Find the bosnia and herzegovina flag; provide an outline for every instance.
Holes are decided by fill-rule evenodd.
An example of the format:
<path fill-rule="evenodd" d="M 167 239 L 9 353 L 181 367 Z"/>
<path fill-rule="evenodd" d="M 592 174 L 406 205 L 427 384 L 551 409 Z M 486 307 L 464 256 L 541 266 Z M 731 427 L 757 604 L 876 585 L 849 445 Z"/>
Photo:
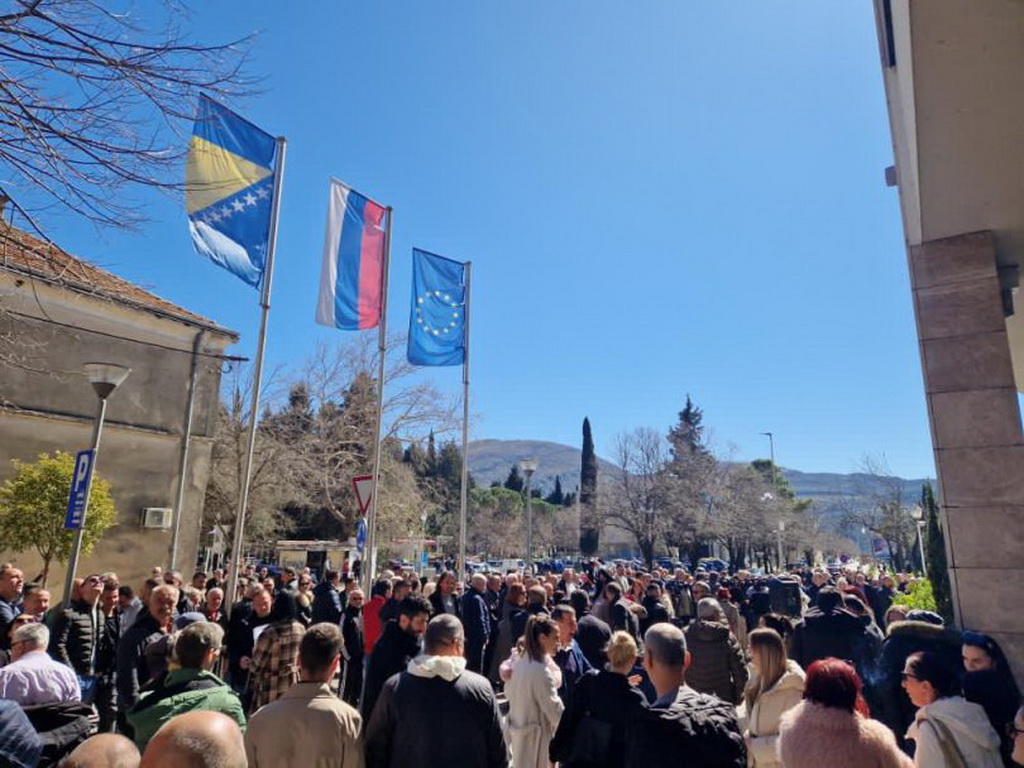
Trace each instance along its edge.
<path fill-rule="evenodd" d="M 413 249 L 413 272 L 412 303 L 408 338 L 407 357 L 410 363 L 421 366 L 443 366 L 460 365 L 465 361 L 466 345 L 466 293 L 464 264 L 418 249 Z"/>
<path fill-rule="evenodd" d="M 276 142 L 273 137 L 203 94 L 200 103 L 186 162 L 186 203 L 191 236 L 196 250 L 251 285 L 258 287 L 261 282 L 266 262 L 274 189 Z"/>
<path fill-rule="evenodd" d="M 385 252 L 385 231 L 388 210 L 335 179 L 331 179 L 327 222 L 316 323 L 345 330 L 358 330 L 374 328 L 380 324 L 383 301 L 383 287 Z"/>

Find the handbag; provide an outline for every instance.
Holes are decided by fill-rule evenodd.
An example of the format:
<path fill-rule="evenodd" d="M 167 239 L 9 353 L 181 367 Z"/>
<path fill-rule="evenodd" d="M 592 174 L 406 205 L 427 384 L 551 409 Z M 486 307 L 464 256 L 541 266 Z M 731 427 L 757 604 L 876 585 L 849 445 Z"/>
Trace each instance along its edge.
<path fill-rule="evenodd" d="M 921 724 L 927 723 L 934 729 L 946 768 L 969 768 L 956 742 L 955 738 L 945 724 L 938 720 L 933 720 L 926 718 L 921 718 Z"/>

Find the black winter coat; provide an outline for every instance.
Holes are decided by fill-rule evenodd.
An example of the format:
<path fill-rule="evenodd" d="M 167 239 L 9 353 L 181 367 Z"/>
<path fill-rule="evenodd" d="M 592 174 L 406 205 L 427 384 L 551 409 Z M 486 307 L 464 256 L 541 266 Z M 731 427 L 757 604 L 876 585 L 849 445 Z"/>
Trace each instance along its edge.
<path fill-rule="evenodd" d="M 383 688 L 366 730 L 366 768 L 437 768 L 444 765 L 453 768 L 508 768 L 508 759 L 497 703 L 489 682 L 483 676 L 467 671 L 451 682 L 439 677 L 418 677 L 406 671 L 389 679 Z"/>
<path fill-rule="evenodd" d="M 669 764 L 685 765 L 689 768 L 747 768 L 747 751 L 737 720 L 734 706 L 715 697 L 699 693 L 685 686 L 680 689 L 674 702 L 666 708 L 653 707 L 641 713 L 627 735 L 626 759 L 623 765 L 629 768 L 646 768 Z"/>
<path fill-rule="evenodd" d="M 369 721 L 373 713 L 374 706 L 382 688 L 390 677 L 405 670 L 408 662 L 420 652 L 419 640 L 400 628 L 397 621 L 391 620 L 385 624 L 381 637 L 374 646 L 366 670 L 361 705 L 364 721 Z"/>
<path fill-rule="evenodd" d="M 877 642 L 871 635 L 861 618 L 843 608 L 839 607 L 827 613 L 818 608 L 811 608 L 806 612 L 803 622 L 795 628 L 792 639 L 792 657 L 804 670 L 815 661 L 830 657 L 853 661 L 859 674 L 864 675 L 873 665 Z"/>
<path fill-rule="evenodd" d="M 608 624 L 592 614 L 588 614 L 579 619 L 576 637 L 576 641 L 587 660 L 594 669 L 602 670 L 607 662 L 606 648 L 612 633 L 611 629 Z"/>
<path fill-rule="evenodd" d="M 961 634 L 956 630 L 921 621 L 898 621 L 890 625 L 875 670 L 865 682 L 864 695 L 871 709 L 872 716 L 881 721 L 894 732 L 901 749 L 908 750 L 908 743 L 904 736 L 916 713 L 916 708 L 910 701 L 903 689 L 901 676 L 907 657 L 917 651 L 932 651 L 941 656 L 952 669 L 961 669 L 962 663 Z"/>
<path fill-rule="evenodd" d="M 147 657 L 146 650 L 150 644 L 164 637 L 164 633 L 156 619 L 148 612 L 140 615 L 134 624 L 123 633 L 117 649 L 117 679 L 118 707 L 119 711 L 127 712 L 137 701 L 140 687 L 147 682 L 152 676 Z"/>
<path fill-rule="evenodd" d="M 80 676 L 90 676 L 96 674 L 96 662 L 105 633 L 105 619 L 101 612 L 82 601 L 76 601 L 59 613 L 53 625 L 48 652 L 54 659 L 72 668 Z"/>
<path fill-rule="evenodd" d="M 628 601 L 621 599 L 611 606 L 610 611 L 611 620 L 610 625 L 614 631 L 626 631 L 640 644 L 642 639 L 639 626 L 639 620 L 636 614 L 630 609 Z"/>
<path fill-rule="evenodd" d="M 324 580 L 313 589 L 314 596 L 311 609 L 311 617 L 312 623 L 327 622 L 336 625 L 340 625 L 343 609 L 340 592 L 333 585 Z"/>
<path fill-rule="evenodd" d="M 626 749 L 626 737 L 634 722 L 647 708 L 647 702 L 643 694 L 629 683 L 626 677 L 617 673 L 605 671 L 590 671 L 579 680 L 563 714 L 549 748 L 549 755 L 552 762 L 561 762 L 565 768 L 618 768 L 623 765 Z M 611 743 L 604 761 L 598 764 L 585 764 L 572 760 L 574 738 L 583 721 L 587 717 L 609 725 L 611 729 Z"/>
<path fill-rule="evenodd" d="M 432 608 L 431 618 L 445 612 L 444 609 L 442 597 L 440 590 L 436 589 L 430 595 L 428 599 L 431 604 Z M 453 593 L 452 595 L 454 610 L 454 615 L 462 621 L 462 607 L 460 597 Z"/>

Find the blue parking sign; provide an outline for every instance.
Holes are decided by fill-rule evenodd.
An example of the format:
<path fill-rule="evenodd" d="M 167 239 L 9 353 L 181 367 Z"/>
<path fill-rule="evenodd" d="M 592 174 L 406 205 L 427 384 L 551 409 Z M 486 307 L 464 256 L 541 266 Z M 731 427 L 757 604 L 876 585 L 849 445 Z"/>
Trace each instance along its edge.
<path fill-rule="evenodd" d="M 95 450 L 87 449 L 77 452 L 72 478 L 64 528 L 72 530 L 76 530 L 81 527 L 88 497 L 88 491 L 94 464 Z"/>

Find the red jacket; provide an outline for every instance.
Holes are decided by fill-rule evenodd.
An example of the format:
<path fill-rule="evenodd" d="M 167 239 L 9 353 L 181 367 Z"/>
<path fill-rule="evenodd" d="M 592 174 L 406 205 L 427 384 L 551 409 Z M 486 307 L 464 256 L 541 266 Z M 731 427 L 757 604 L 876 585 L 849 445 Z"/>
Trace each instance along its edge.
<path fill-rule="evenodd" d="M 366 604 L 363 609 L 363 623 L 365 650 L 367 656 L 371 653 L 374 645 L 381 635 L 382 631 L 382 623 L 380 617 L 381 610 L 387 601 L 383 596 L 378 595 L 371 598 Z"/>

